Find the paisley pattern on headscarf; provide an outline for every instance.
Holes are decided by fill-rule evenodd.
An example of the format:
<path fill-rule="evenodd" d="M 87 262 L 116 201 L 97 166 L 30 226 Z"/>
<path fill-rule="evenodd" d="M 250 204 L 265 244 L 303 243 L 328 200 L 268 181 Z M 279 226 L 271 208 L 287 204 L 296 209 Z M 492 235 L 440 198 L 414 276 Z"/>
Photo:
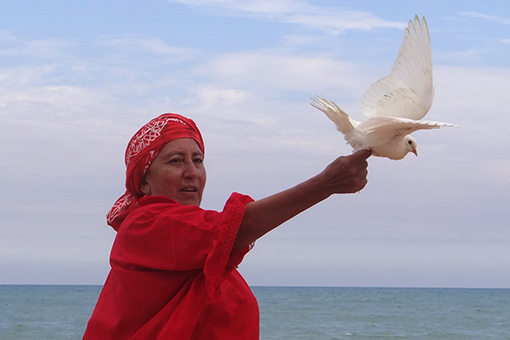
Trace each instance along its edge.
<path fill-rule="evenodd" d="M 204 143 L 200 132 L 195 123 L 190 119 L 178 114 L 170 113 L 165 113 L 147 123 L 133 136 L 128 144 L 125 154 L 126 174 L 126 192 L 115 203 L 107 215 L 107 223 L 117 231 L 124 218 L 138 205 L 138 200 L 143 194 L 140 189 L 141 183 L 150 164 L 163 148 L 165 144 L 173 140 L 181 138 L 191 138 L 196 141 L 202 152 L 205 153 Z"/>

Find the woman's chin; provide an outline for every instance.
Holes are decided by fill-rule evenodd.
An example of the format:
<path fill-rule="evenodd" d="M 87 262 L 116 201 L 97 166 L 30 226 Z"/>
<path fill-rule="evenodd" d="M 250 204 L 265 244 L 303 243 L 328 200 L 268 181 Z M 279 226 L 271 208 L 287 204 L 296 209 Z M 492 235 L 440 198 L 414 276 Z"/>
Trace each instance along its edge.
<path fill-rule="evenodd" d="M 177 198 L 176 201 L 183 205 L 189 205 L 200 206 L 201 200 L 201 198 L 198 193 L 194 192 L 195 193 L 180 193 Z"/>

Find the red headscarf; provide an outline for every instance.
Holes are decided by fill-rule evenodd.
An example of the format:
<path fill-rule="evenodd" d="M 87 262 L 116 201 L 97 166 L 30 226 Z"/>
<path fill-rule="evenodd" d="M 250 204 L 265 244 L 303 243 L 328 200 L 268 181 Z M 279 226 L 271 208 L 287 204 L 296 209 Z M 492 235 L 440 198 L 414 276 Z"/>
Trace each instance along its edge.
<path fill-rule="evenodd" d="M 107 215 L 107 221 L 110 226 L 117 230 L 124 219 L 137 205 L 139 198 L 144 195 L 140 190 L 140 186 L 145 174 L 151 163 L 163 148 L 166 143 L 173 140 L 181 138 L 191 138 L 196 141 L 202 152 L 205 153 L 205 148 L 201 134 L 195 123 L 190 119 L 174 113 L 165 113 L 153 119 L 145 125 L 133 136 L 128 144 L 125 155 L 126 173 L 126 187 L 127 191 L 117 200 Z"/>

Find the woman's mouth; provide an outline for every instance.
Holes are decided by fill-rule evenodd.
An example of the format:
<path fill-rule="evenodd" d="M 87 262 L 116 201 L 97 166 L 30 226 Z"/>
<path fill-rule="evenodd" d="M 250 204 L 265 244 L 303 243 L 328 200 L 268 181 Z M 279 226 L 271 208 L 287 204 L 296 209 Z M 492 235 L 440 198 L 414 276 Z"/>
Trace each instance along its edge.
<path fill-rule="evenodd" d="M 185 188 L 181 188 L 180 191 L 184 193 L 193 193 L 197 192 L 197 189 L 193 187 L 183 187 Z"/>

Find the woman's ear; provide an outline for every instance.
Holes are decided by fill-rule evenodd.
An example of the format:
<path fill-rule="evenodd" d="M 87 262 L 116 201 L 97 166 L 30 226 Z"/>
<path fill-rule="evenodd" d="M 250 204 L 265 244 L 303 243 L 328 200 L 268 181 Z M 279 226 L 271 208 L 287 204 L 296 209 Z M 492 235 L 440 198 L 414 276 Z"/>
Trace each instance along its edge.
<path fill-rule="evenodd" d="M 149 182 L 148 184 L 145 178 L 145 176 L 142 180 L 140 187 L 141 192 L 146 195 L 150 195 L 150 191 L 151 193 Z"/>

